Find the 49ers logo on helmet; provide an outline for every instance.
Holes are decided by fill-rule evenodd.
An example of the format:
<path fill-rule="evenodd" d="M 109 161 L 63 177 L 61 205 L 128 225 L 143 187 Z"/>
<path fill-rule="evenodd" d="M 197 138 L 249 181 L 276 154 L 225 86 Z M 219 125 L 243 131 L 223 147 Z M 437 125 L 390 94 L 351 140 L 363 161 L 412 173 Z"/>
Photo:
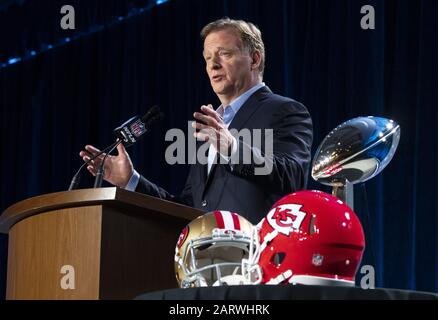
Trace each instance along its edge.
<path fill-rule="evenodd" d="M 271 227 L 283 234 L 288 235 L 293 231 L 298 231 L 307 213 L 300 211 L 302 205 L 294 204 L 282 204 L 284 205 L 279 205 L 270 211 L 267 216 L 267 220 Z"/>
<path fill-rule="evenodd" d="M 177 248 L 180 249 L 184 242 L 187 237 L 189 229 L 189 228 L 187 225 L 182 231 L 182 233 L 181 233 L 177 242 Z"/>

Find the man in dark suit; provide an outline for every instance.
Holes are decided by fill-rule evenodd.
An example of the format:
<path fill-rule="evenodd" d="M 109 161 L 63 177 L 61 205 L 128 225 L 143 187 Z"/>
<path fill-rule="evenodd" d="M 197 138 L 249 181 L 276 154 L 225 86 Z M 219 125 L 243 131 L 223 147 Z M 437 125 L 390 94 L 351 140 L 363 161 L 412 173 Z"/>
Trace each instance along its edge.
<path fill-rule="evenodd" d="M 179 196 L 172 195 L 136 172 L 122 143 L 118 147 L 118 155 L 108 157 L 105 166 L 105 179 L 114 185 L 202 209 L 206 211 L 219 210 L 233 211 L 247 218 L 253 223 L 257 223 L 266 215 L 273 204 L 286 194 L 305 188 L 311 159 L 312 123 L 309 113 L 303 105 L 291 99 L 274 94 L 262 81 L 264 68 L 265 56 L 264 46 L 259 29 L 251 23 L 225 18 L 213 22 L 204 27 L 201 33 L 204 43 L 203 55 L 212 87 L 222 104 L 215 111 L 211 105 L 203 105 L 199 112 L 193 113 L 196 121 L 191 124 L 196 130 L 194 134 L 198 141 L 206 141 L 207 145 L 206 164 L 192 163 L 185 187 Z M 261 138 L 248 141 L 238 132 L 243 129 L 254 135 L 258 129 Z M 79 154 L 86 162 L 90 155 L 99 151 L 95 148 L 89 145 Z M 89 164 L 88 169 L 94 175 L 101 158 Z"/>

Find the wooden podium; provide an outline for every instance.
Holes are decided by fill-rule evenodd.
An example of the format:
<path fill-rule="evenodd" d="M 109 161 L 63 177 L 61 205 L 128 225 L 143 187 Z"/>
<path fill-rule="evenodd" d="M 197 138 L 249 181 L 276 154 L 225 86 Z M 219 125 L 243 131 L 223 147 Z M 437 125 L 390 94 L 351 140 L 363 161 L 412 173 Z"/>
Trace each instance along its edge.
<path fill-rule="evenodd" d="M 85 189 L 48 194 L 28 199 L 17 203 L 8 208 L 0 217 L 0 232 L 9 234 L 7 282 L 6 299 L 131 299 L 146 292 L 177 287 L 174 271 L 174 257 L 175 247 L 179 234 L 187 223 L 203 213 L 199 210 L 149 196 L 112 187 L 113 188 Z"/>

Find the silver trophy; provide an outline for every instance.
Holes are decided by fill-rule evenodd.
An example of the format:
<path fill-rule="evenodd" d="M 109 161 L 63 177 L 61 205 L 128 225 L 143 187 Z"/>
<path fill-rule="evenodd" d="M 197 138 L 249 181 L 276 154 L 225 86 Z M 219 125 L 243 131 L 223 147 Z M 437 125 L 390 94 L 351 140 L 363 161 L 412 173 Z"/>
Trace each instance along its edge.
<path fill-rule="evenodd" d="M 332 194 L 338 197 L 354 210 L 353 184 L 363 182 L 369 180 L 381 172 L 391 160 L 397 148 L 400 138 L 400 127 L 395 121 L 384 118 L 370 116 L 368 117 L 360 117 L 352 119 L 343 123 L 330 132 L 325 138 L 319 146 L 315 154 L 312 165 L 312 178 L 317 181 L 325 185 L 329 185 L 333 187 Z"/>

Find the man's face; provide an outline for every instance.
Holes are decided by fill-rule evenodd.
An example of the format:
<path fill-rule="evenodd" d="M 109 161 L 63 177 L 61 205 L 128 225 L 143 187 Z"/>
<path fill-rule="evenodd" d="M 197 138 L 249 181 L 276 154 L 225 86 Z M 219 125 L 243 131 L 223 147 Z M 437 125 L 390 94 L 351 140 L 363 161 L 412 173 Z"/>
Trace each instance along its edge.
<path fill-rule="evenodd" d="M 252 60 L 248 52 L 243 48 L 243 44 L 234 30 L 230 29 L 226 29 L 218 31 L 212 32 L 205 38 L 203 55 L 206 62 L 206 70 L 210 79 L 211 84 L 214 91 L 217 95 L 233 98 L 246 91 L 251 78 L 251 64 Z"/>

